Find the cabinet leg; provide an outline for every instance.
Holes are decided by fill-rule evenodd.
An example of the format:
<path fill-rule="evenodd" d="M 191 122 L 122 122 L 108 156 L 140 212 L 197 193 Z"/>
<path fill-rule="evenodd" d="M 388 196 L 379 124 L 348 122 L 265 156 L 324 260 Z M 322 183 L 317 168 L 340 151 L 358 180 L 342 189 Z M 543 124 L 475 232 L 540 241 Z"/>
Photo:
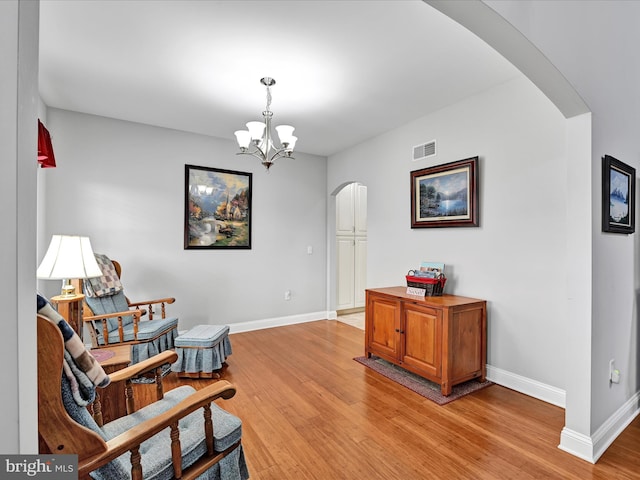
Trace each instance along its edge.
<path fill-rule="evenodd" d="M 441 384 L 441 394 L 444 396 L 448 396 L 451 394 L 452 388 L 450 383 L 449 382 Z"/>

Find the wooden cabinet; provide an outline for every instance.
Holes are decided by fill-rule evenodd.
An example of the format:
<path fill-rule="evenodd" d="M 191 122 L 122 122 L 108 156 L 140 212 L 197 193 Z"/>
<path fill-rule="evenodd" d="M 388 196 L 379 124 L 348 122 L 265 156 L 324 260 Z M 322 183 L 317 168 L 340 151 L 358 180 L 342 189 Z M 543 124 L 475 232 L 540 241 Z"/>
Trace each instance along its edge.
<path fill-rule="evenodd" d="M 435 297 L 420 297 L 406 294 L 406 287 L 389 287 L 366 290 L 365 353 L 367 357 L 374 355 L 389 361 L 440 385 L 442 394 L 449 395 L 454 385 L 476 378 L 484 381 L 486 374 L 486 301 L 472 298 L 450 295 Z"/>

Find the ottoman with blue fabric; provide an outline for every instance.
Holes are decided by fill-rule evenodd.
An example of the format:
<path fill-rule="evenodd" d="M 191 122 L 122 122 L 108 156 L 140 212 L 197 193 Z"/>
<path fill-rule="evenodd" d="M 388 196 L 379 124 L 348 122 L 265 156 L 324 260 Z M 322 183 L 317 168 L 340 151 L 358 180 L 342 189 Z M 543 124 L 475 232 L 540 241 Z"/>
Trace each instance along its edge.
<path fill-rule="evenodd" d="M 219 372 L 222 368 L 227 358 L 232 352 L 229 336 L 229 325 L 198 325 L 187 332 L 179 335 L 174 341 L 175 350 L 179 359 L 172 365 L 171 370 L 178 373 L 178 377 L 195 378 L 220 378 Z"/>

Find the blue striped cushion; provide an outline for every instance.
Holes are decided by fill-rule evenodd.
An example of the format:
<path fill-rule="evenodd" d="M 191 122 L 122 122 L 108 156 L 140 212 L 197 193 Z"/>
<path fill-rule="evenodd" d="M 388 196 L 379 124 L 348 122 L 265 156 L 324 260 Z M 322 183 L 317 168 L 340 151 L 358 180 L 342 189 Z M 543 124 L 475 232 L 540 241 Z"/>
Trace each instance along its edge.
<path fill-rule="evenodd" d="M 177 329 L 178 318 L 174 317 L 169 318 L 140 321 L 138 324 L 138 332 L 137 339 L 140 341 L 153 339 L 159 336 L 162 331 L 173 328 Z M 133 323 L 128 324 L 123 326 L 124 341 L 126 342 L 134 340 Z M 109 332 L 109 343 L 116 343 L 120 342 L 118 330 L 117 328 Z M 103 338 L 102 334 L 98 334 L 98 340 L 99 344 L 104 344 Z"/>
<path fill-rule="evenodd" d="M 177 347 L 212 347 L 221 341 L 229 332 L 229 325 L 198 325 L 186 333 L 178 336 L 175 340 L 174 345 Z"/>
<path fill-rule="evenodd" d="M 164 398 L 133 413 L 105 424 L 102 429 L 103 434 L 107 439 L 111 439 L 143 422 L 168 410 L 195 392 L 191 386 L 182 386 L 164 393 Z M 174 479 L 168 429 L 141 444 L 142 466 L 145 480 Z M 206 453 L 206 440 L 204 434 L 204 416 L 201 408 L 180 420 L 179 425 L 181 447 L 184 467 L 191 465 L 200 457 Z M 227 412 L 212 402 L 211 410 L 214 427 L 214 449 L 219 453 L 241 439 L 242 423 L 240 419 Z M 237 479 L 248 478 L 248 475 L 232 474 L 238 470 L 246 472 L 242 450 L 239 450 L 238 454 L 223 463 L 229 470 L 214 478 L 230 478 Z M 126 477 L 116 478 L 128 478 L 131 467 L 129 452 L 111 462 L 122 471 L 126 472 Z M 105 480 L 114 480 L 107 475 Z"/>

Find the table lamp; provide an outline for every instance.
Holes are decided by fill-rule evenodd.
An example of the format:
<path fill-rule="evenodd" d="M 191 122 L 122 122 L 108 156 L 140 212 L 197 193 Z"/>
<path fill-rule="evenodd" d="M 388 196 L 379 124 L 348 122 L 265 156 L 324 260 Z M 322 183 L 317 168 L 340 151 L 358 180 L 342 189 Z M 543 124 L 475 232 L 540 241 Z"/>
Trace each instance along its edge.
<path fill-rule="evenodd" d="M 71 297 L 76 294 L 75 287 L 71 284 L 70 279 L 82 279 L 102 276 L 102 271 L 97 263 L 88 237 L 67 235 L 53 235 L 48 249 L 37 270 L 37 279 L 56 279 L 63 280 L 61 296 Z"/>

